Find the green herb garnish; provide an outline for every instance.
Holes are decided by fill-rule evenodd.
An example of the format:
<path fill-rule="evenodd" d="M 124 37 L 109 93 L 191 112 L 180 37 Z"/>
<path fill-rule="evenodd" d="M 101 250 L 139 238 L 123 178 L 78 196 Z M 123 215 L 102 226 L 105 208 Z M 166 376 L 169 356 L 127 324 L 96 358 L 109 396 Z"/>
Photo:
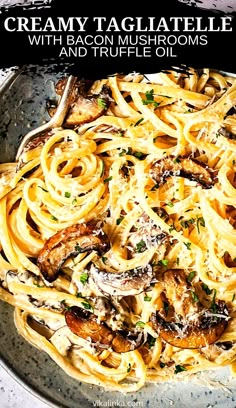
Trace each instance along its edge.
<path fill-rule="evenodd" d="M 82 251 L 82 247 L 81 249 L 80 245 L 76 244 L 75 247 L 75 251 L 79 253 L 83 252 Z"/>
<path fill-rule="evenodd" d="M 145 118 L 140 118 L 134 125 L 134 127 L 139 125 L 144 119 Z"/>
<path fill-rule="evenodd" d="M 98 106 L 103 109 L 107 110 L 108 108 L 107 103 L 104 99 L 100 98 L 98 98 L 97 101 Z"/>
<path fill-rule="evenodd" d="M 216 293 L 217 293 L 216 289 L 213 289 L 213 296 L 212 300 L 211 307 L 210 307 L 213 312 L 215 313 L 217 310 L 217 305 L 215 301 L 216 297 Z"/>
<path fill-rule="evenodd" d="M 204 283 L 202 283 L 201 286 L 203 290 L 204 290 L 207 295 L 210 295 L 212 293 L 212 289 L 211 289 Z"/>
<path fill-rule="evenodd" d="M 58 221 L 58 219 L 53 215 L 51 215 L 51 219 L 54 221 Z"/>
<path fill-rule="evenodd" d="M 164 260 L 159 260 L 157 264 L 159 266 L 168 266 L 168 260 L 166 259 L 162 259 Z"/>
<path fill-rule="evenodd" d="M 84 284 L 88 282 L 89 275 L 87 274 L 89 273 L 82 273 L 80 276 L 80 282 L 84 285 L 86 285 Z"/>
<path fill-rule="evenodd" d="M 195 303 L 199 302 L 199 299 L 197 295 L 194 291 L 191 291 L 191 294 L 193 302 Z"/>
<path fill-rule="evenodd" d="M 176 365 L 175 370 L 175 372 L 173 373 L 178 374 L 179 373 L 187 370 L 184 366 L 180 365 Z"/>
<path fill-rule="evenodd" d="M 136 244 L 136 252 L 141 253 L 139 252 L 143 252 L 146 248 L 146 244 L 144 240 L 141 240 L 140 242 Z"/>
<path fill-rule="evenodd" d="M 197 216 L 196 220 L 197 218 L 197 228 L 199 234 L 200 232 L 200 226 L 205 227 L 205 221 L 203 217 L 199 217 Z"/>
<path fill-rule="evenodd" d="M 187 242 L 186 244 L 184 241 L 184 244 L 188 250 L 191 250 L 191 242 Z"/>
<path fill-rule="evenodd" d="M 121 217 L 116 220 L 116 225 L 118 225 L 123 221 L 124 217 Z"/>
<path fill-rule="evenodd" d="M 157 102 L 154 99 L 154 91 L 152 88 L 151 90 L 146 92 L 145 95 L 146 99 L 143 99 L 142 102 L 145 106 L 146 105 L 153 104 L 154 108 L 156 108 L 161 104 Z"/>
<path fill-rule="evenodd" d="M 109 177 L 105 179 L 104 178 L 104 183 L 106 183 L 112 180 L 112 176 Z"/>
<path fill-rule="evenodd" d="M 145 326 L 145 322 L 141 321 L 136 322 L 136 325 L 134 326 L 139 327 L 144 327 Z"/>
<path fill-rule="evenodd" d="M 190 284 L 196 275 L 196 271 L 192 271 L 188 274 L 187 280 L 188 284 L 189 282 Z"/>
<path fill-rule="evenodd" d="M 144 297 L 144 301 L 146 301 L 150 302 L 152 299 L 152 298 L 146 295 Z"/>
<path fill-rule="evenodd" d="M 40 188 L 42 191 L 47 192 L 48 192 L 48 190 L 40 186 L 37 187 Z"/>
<path fill-rule="evenodd" d="M 85 301 L 80 303 L 82 304 L 81 305 L 87 310 L 93 310 L 93 308 L 89 302 Z"/>
<path fill-rule="evenodd" d="M 149 348 L 153 347 L 156 341 L 156 338 L 155 338 L 149 334 L 148 333 L 148 337 L 147 341 Z"/>

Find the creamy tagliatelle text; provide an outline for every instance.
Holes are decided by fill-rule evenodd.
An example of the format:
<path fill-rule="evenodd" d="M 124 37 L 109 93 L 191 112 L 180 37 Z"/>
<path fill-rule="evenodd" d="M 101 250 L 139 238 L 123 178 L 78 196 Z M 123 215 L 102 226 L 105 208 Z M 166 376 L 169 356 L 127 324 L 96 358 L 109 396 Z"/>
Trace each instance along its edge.
<path fill-rule="evenodd" d="M 77 81 L 70 110 L 62 128 L 57 128 L 28 145 L 17 163 L 0 163 L 0 298 L 14 307 L 14 317 L 17 330 L 28 342 L 46 353 L 69 375 L 80 381 L 123 392 L 135 392 L 149 382 L 161 382 L 185 378 L 197 372 L 229 365 L 232 374 L 236 373 L 236 89 L 235 77 L 207 69 L 172 70 L 146 76 L 140 74 L 116 75 L 91 83 Z M 65 83 L 63 79 L 56 88 L 59 95 Z"/>

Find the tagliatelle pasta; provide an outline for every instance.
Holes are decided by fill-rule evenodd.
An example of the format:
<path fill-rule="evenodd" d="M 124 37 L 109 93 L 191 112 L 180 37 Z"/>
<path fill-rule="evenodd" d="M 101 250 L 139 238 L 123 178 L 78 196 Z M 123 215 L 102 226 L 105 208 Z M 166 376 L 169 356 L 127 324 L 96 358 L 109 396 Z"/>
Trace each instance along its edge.
<path fill-rule="evenodd" d="M 149 382 L 160 382 L 186 378 L 197 372 L 229 365 L 233 375 L 236 371 L 236 196 L 236 80 L 233 76 L 206 69 L 172 69 L 147 76 L 135 73 L 127 75 L 115 75 L 93 83 L 86 95 L 78 83 L 67 120 L 62 128 L 55 129 L 23 152 L 18 163 L 0 163 L 0 298 L 15 308 L 14 317 L 17 330 L 28 342 L 46 353 L 69 375 L 80 381 L 123 392 L 135 392 Z M 85 104 L 84 120 L 76 122 L 82 110 L 80 103 Z M 91 115 L 95 105 L 99 111 L 96 116 Z"/>

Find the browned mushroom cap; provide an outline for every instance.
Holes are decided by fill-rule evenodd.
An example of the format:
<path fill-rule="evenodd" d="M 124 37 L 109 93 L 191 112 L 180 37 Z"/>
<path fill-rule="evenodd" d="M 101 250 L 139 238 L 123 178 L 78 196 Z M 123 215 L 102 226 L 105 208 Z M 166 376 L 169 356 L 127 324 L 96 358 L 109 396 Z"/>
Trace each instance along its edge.
<path fill-rule="evenodd" d="M 141 343 L 141 336 L 132 337 L 126 336 L 128 334 L 125 332 L 117 332 L 113 331 L 103 322 L 99 322 L 96 315 L 81 308 L 74 306 L 70 310 L 66 311 L 65 316 L 66 322 L 71 331 L 78 336 L 95 344 L 99 348 L 107 348 L 111 347 L 115 352 L 119 353 L 123 353 L 131 351 L 138 347 Z"/>
<path fill-rule="evenodd" d="M 108 93 L 103 92 L 98 95 L 90 95 L 85 97 L 80 94 L 75 101 L 71 106 L 65 124 L 68 126 L 73 126 L 82 124 L 90 122 L 96 119 L 103 114 L 108 108 L 109 103 Z"/>
<path fill-rule="evenodd" d="M 209 167 L 195 159 L 188 157 L 180 157 L 168 156 L 153 163 L 150 172 L 151 176 L 155 181 L 159 185 L 164 184 L 167 178 L 171 176 L 188 178 L 189 180 L 194 181 L 201 185 L 203 188 L 208 189 L 212 187 L 216 181 L 215 174 Z"/>
<path fill-rule="evenodd" d="M 117 273 L 101 271 L 92 265 L 90 272 L 93 279 L 96 284 L 101 291 L 112 296 L 121 296 L 136 295 L 140 293 L 150 286 L 154 276 L 153 273 L 152 265 L 148 265 L 143 268 L 141 267 L 126 271 L 121 273 Z"/>
<path fill-rule="evenodd" d="M 215 305 L 215 309 L 214 313 L 206 310 L 206 311 L 199 315 L 197 322 L 193 323 L 189 322 L 185 324 L 174 322 L 168 322 L 163 319 L 158 312 L 157 312 L 151 316 L 151 321 L 155 330 L 159 332 L 161 338 L 165 341 L 173 346 L 186 349 L 194 349 L 201 348 L 214 343 L 219 339 L 225 330 L 228 324 L 228 311 L 224 302 L 219 302 Z"/>
<path fill-rule="evenodd" d="M 75 85 L 71 95 L 70 100 L 71 106 L 67 115 L 64 125 L 70 127 L 90 122 L 94 120 L 103 114 L 108 109 L 111 99 L 110 95 L 111 93 L 109 88 L 104 84 L 101 91 L 99 94 L 95 94 L 89 93 L 89 89 L 92 85 L 91 81 L 79 80 Z M 56 85 L 55 88 L 57 94 L 61 95 L 65 86 L 66 78 L 62 78 Z M 55 111 L 55 107 L 49 110 L 50 115 L 53 115 Z"/>
<path fill-rule="evenodd" d="M 164 292 L 165 299 L 167 300 L 165 309 L 152 314 L 151 319 L 153 327 L 159 334 L 161 338 L 173 346 L 181 348 L 200 348 L 216 342 L 220 337 L 228 325 L 228 311 L 225 302 L 222 301 L 214 302 L 214 310 L 204 308 L 197 296 L 194 288 L 187 281 L 186 275 L 183 270 L 168 270 L 163 274 Z"/>
<path fill-rule="evenodd" d="M 95 250 L 101 253 L 105 252 L 109 246 L 107 238 L 104 232 L 93 223 L 88 224 L 76 224 L 66 228 L 55 234 L 48 240 L 47 240 L 39 254 L 38 259 L 38 266 L 42 274 L 47 281 L 50 282 L 54 281 L 58 275 L 61 267 L 66 260 L 71 256 L 76 255 L 79 253 Z"/>

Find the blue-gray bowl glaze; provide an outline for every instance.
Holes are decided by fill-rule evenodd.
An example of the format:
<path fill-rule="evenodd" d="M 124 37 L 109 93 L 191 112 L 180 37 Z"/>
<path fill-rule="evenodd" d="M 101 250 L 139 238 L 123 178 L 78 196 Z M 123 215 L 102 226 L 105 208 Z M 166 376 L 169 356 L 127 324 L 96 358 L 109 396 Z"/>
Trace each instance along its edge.
<path fill-rule="evenodd" d="M 52 407 L 61 408 L 88 408 L 96 406 L 105 407 L 120 407 L 151 408 L 155 407 L 200 408 L 236 408 L 236 381 L 230 377 L 228 368 L 217 370 L 212 373 L 203 372 L 188 382 L 176 382 L 161 384 L 148 384 L 135 394 L 123 394 L 106 390 L 97 386 L 93 386 L 79 382 L 65 374 L 47 354 L 38 350 L 30 345 L 18 334 L 14 325 L 12 306 L 0 301 L 0 355 L 1 363 L 22 386 Z M 0 100 L 0 137 L 1 149 L 0 162 L 10 161 L 14 159 L 17 147 L 21 137 L 30 130 L 48 119 L 46 108 L 46 100 L 55 98 L 54 87 L 55 81 L 66 73 L 66 68 L 56 72 L 53 66 L 31 66 L 25 68 L 21 74 L 14 82 L 9 90 L 4 93 Z"/>

